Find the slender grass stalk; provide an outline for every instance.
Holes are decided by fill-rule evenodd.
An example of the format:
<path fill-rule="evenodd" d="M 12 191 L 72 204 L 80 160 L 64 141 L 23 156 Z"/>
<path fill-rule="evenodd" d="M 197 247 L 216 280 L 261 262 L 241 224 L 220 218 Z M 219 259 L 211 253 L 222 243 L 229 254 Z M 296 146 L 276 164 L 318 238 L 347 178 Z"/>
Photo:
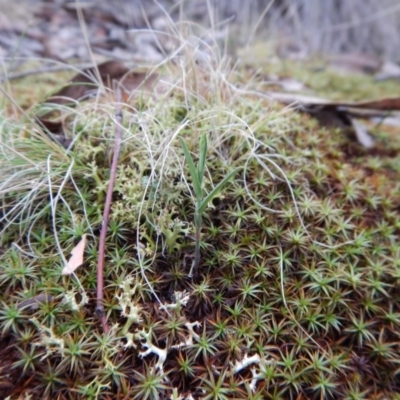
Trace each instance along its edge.
<path fill-rule="evenodd" d="M 109 216 L 111 207 L 112 197 L 116 176 L 119 156 L 122 138 L 122 121 L 121 98 L 121 89 L 117 88 L 117 101 L 116 124 L 114 151 L 110 173 L 110 178 L 108 186 L 101 230 L 100 234 L 99 251 L 97 269 L 97 295 L 96 314 L 101 321 L 104 333 L 107 333 L 110 329 L 107 323 L 107 320 L 104 311 L 103 301 L 104 297 L 104 262 L 105 256 L 106 238 L 109 220 Z"/>
<path fill-rule="evenodd" d="M 238 169 L 233 170 L 229 173 L 224 178 L 208 195 L 204 196 L 203 187 L 202 189 L 204 178 L 205 167 L 207 148 L 207 139 L 206 134 L 203 134 L 200 140 L 200 151 L 198 164 L 196 169 L 195 164 L 186 144 L 181 137 L 179 138 L 181 143 L 192 180 L 196 199 L 195 200 L 196 202 L 194 218 L 195 230 L 195 258 L 189 273 L 189 277 L 193 277 L 193 273 L 197 274 L 200 258 L 201 227 L 203 222 L 202 215 L 208 204 L 223 188 L 229 180 L 234 176 Z"/>

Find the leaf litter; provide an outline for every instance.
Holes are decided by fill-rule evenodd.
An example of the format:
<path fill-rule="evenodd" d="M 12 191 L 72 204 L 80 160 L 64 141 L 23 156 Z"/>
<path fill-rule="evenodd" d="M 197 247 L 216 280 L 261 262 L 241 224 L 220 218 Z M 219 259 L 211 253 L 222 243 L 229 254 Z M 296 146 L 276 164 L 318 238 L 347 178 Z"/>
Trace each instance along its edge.
<path fill-rule="evenodd" d="M 71 252 L 71 256 L 67 264 L 63 269 L 62 271 L 62 275 L 70 275 L 75 272 L 76 269 L 81 266 L 84 262 L 84 253 L 86 242 L 86 238 L 87 234 L 84 234 L 79 242 L 73 249 Z"/>

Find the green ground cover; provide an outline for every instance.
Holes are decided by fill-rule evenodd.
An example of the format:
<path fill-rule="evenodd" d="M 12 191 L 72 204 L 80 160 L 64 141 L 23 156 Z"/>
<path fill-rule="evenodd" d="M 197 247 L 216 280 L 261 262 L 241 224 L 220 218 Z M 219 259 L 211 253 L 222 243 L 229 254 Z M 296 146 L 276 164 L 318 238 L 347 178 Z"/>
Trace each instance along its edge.
<path fill-rule="evenodd" d="M 2 98 L 0 120 L 0 198 L 1 202 L 0 317 L 0 392 L 4 398 L 98 399 L 182 399 L 191 394 L 196 399 L 399 399 L 400 309 L 400 183 L 400 135 L 379 125 L 374 129 L 377 147 L 367 151 L 347 132 L 322 127 L 314 120 L 256 94 L 266 90 L 258 71 L 296 77 L 318 94 L 331 99 L 356 100 L 397 94 L 400 84 L 376 83 L 366 76 L 337 76 L 330 72 L 310 72 L 309 65 L 254 63 L 248 60 L 236 67 L 216 57 L 198 65 L 189 57 L 178 66 L 163 66 L 161 73 L 170 82 L 155 97 L 137 92 L 123 107 L 123 136 L 106 245 L 104 305 L 110 331 L 104 334 L 95 312 L 98 242 L 113 150 L 116 102 L 114 93 L 106 93 L 73 107 L 64 107 L 66 134 L 74 143 L 66 150 L 44 132 L 32 118 L 48 94 L 65 82 L 65 74 L 21 79 L 4 86 L 14 101 Z M 181 138 L 197 166 L 201 157 L 200 137 L 208 137 L 202 188 L 205 196 L 234 169 L 239 170 L 208 205 L 201 216 L 200 259 L 196 275 L 189 277 L 196 248 L 196 191 Z M 76 269 L 76 277 L 61 275 L 66 259 L 83 234 L 88 234 L 84 265 Z"/>

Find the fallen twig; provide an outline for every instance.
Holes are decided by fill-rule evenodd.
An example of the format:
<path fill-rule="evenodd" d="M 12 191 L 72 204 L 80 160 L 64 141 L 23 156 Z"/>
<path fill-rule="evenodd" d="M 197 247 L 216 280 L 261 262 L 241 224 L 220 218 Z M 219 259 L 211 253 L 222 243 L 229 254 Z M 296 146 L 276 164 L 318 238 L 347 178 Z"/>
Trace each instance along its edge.
<path fill-rule="evenodd" d="M 107 323 L 107 319 L 104 313 L 103 299 L 104 297 L 104 263 L 107 232 L 112 199 L 113 190 L 115 182 L 118 162 L 122 136 L 122 121 L 123 119 L 121 107 L 121 89 L 117 86 L 117 101 L 116 122 L 115 137 L 114 150 L 111 168 L 110 171 L 110 177 L 107 192 L 104 211 L 99 243 L 99 251 L 97 269 L 97 297 L 96 314 L 101 321 L 103 330 L 106 334 L 109 330 L 109 327 Z"/>

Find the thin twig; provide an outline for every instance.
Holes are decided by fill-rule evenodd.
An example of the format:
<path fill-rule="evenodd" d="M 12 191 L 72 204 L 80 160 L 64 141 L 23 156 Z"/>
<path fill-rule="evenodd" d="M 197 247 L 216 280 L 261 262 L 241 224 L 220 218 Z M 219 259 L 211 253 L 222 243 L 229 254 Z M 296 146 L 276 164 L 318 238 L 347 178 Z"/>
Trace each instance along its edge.
<path fill-rule="evenodd" d="M 100 318 L 104 332 L 106 333 L 109 331 L 109 327 L 107 323 L 107 319 L 104 313 L 103 299 L 104 297 L 104 261 L 105 255 L 106 239 L 113 192 L 115 182 L 122 137 L 122 125 L 123 119 L 121 107 L 121 89 L 117 86 L 117 100 L 116 123 L 115 136 L 114 151 L 110 173 L 110 177 L 107 192 L 104 211 L 99 243 L 99 251 L 97 269 L 97 298 L 96 315 Z"/>

